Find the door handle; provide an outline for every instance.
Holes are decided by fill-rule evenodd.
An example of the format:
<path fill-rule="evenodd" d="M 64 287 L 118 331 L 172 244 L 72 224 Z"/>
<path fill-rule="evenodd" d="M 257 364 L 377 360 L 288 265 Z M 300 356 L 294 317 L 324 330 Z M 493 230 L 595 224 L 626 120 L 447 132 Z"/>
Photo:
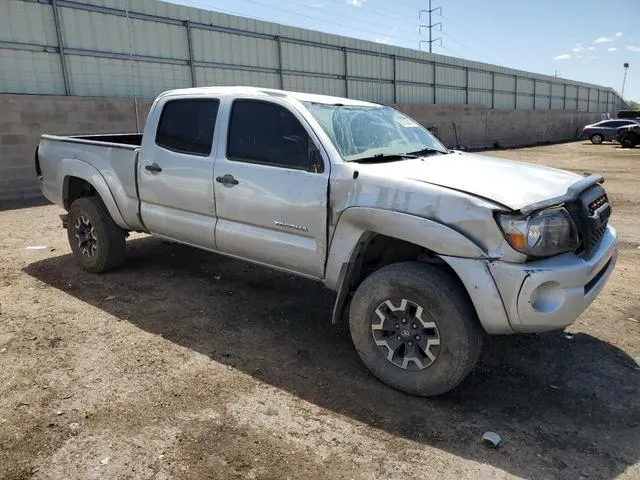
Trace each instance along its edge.
<path fill-rule="evenodd" d="M 226 175 L 217 177 L 216 180 L 218 182 L 227 185 L 237 185 L 239 182 L 232 176 L 234 175 L 227 174 Z"/>
<path fill-rule="evenodd" d="M 146 165 L 145 168 L 147 170 L 153 172 L 161 172 L 162 170 L 162 168 L 156 163 L 151 163 L 153 164 Z"/>

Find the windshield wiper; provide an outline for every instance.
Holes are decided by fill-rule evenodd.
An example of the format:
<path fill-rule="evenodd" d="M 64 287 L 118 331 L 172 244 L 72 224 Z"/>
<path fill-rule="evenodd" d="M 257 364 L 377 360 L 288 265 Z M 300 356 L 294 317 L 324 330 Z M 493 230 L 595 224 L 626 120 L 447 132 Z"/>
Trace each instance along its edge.
<path fill-rule="evenodd" d="M 358 158 L 350 161 L 361 163 L 373 163 L 393 161 L 407 159 L 414 159 L 419 157 L 413 153 L 391 154 L 386 154 L 380 153 L 371 156 Z"/>
<path fill-rule="evenodd" d="M 419 156 L 423 156 L 427 154 L 434 153 L 440 153 L 445 154 L 449 153 L 448 151 L 444 151 L 437 149 L 430 148 L 426 148 L 424 149 L 412 152 L 409 152 L 410 155 L 413 155 L 417 157 Z"/>

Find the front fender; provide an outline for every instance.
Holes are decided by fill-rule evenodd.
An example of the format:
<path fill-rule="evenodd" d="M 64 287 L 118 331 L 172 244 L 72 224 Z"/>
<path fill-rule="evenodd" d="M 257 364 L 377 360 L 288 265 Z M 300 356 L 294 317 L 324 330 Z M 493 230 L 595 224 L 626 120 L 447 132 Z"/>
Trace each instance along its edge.
<path fill-rule="evenodd" d="M 64 202 L 64 206 L 67 210 L 69 206 L 66 201 L 66 195 L 70 177 L 76 177 L 86 181 L 93 186 L 101 198 L 115 223 L 122 228 L 130 230 L 131 228 L 125 221 L 117 205 L 113 195 L 100 171 L 87 162 L 77 159 L 73 159 L 65 158 L 60 161 L 58 170 L 59 174 L 57 182 L 61 189 L 59 198 Z"/>
<path fill-rule="evenodd" d="M 394 211 L 363 207 L 350 207 L 343 212 L 339 219 L 332 238 L 325 273 L 325 283 L 331 290 L 338 290 L 340 282 L 340 271 L 343 265 L 350 261 L 354 249 L 365 235 L 370 232 L 384 235 L 406 241 L 423 247 L 439 255 L 472 258 L 487 258 L 487 253 L 475 243 L 460 233 L 447 226 L 431 220 L 413 215 L 401 213 Z"/>

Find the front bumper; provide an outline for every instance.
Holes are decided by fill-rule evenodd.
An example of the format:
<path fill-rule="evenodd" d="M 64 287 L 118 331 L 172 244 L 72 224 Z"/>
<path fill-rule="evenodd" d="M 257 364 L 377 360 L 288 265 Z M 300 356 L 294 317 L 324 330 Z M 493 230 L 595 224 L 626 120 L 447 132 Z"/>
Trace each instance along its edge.
<path fill-rule="evenodd" d="M 616 230 L 610 225 L 598 245 L 587 259 L 570 253 L 546 259 L 519 264 L 497 261 L 487 265 L 500 294 L 511 328 L 515 332 L 537 332 L 561 329 L 573 323 L 587 308 L 604 286 L 614 267 L 617 259 L 616 240 Z"/>

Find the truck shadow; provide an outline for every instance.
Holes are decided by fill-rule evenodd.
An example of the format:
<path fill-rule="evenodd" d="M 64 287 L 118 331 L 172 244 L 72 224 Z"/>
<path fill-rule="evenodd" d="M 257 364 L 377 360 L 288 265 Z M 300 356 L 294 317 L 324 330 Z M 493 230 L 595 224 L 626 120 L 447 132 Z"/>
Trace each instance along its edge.
<path fill-rule="evenodd" d="M 334 295 L 319 284 L 194 249 L 149 238 L 130 240 L 127 264 L 118 271 L 100 276 L 81 272 L 70 254 L 29 264 L 24 271 L 31 276 L 152 333 L 203 354 L 315 404 L 400 437 L 482 463 L 524 478 L 616 478 L 640 458 L 640 372 L 633 360 L 621 350 L 587 334 L 575 334 L 571 340 L 561 333 L 488 339 L 480 364 L 465 382 L 452 393 L 435 399 L 416 398 L 390 389 L 373 378 L 360 363 L 347 334 L 329 323 Z M 495 452 L 479 443 L 485 430 L 497 431 L 504 439 L 504 446 Z M 115 295 L 115 300 L 104 301 L 108 295 Z"/>

